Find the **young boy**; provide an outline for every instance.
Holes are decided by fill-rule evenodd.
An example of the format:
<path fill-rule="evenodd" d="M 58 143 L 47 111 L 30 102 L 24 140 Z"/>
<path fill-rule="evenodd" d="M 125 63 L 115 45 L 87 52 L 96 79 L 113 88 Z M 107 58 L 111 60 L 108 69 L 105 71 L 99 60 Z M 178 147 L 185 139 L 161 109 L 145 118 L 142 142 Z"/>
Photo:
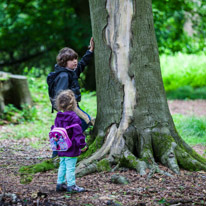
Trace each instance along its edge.
<path fill-rule="evenodd" d="M 77 106 L 75 110 L 76 114 L 80 117 L 82 125 L 82 130 L 85 131 L 88 127 L 91 121 L 91 117 L 84 111 L 80 108 L 78 104 L 81 100 L 81 96 L 80 87 L 78 81 L 79 75 L 80 77 L 81 72 L 83 72 L 85 67 L 88 65 L 91 60 L 93 56 L 94 47 L 94 43 L 93 36 L 90 40 L 90 43 L 89 50 L 87 50 L 85 54 L 79 62 L 78 61 L 78 55 L 73 49 L 66 47 L 60 50 L 58 55 L 57 56 L 56 61 L 57 59 L 57 63 L 55 66 L 55 72 L 52 72 L 54 77 L 54 85 L 55 95 L 54 99 L 51 99 L 52 104 L 53 108 L 57 110 L 55 104 L 55 98 L 61 91 L 69 89 L 72 90 L 75 96 L 77 102 Z M 53 157 L 57 156 L 57 152 L 53 152 L 52 157 Z M 48 83 L 49 76 L 48 74 L 47 81 Z"/>
<path fill-rule="evenodd" d="M 83 72 L 85 67 L 88 65 L 92 58 L 93 57 L 94 45 L 93 36 L 90 41 L 90 44 L 89 49 L 78 63 L 78 55 L 73 49 L 66 47 L 60 50 L 58 55 L 57 56 L 56 61 L 57 59 L 57 63 L 55 66 L 55 72 L 59 74 L 55 77 L 55 87 L 56 95 L 60 93 L 62 91 L 67 89 L 71 89 L 74 92 L 77 103 L 81 101 L 81 97 L 80 88 L 78 81 L 79 75 L 80 77 L 81 72 Z M 84 119 L 80 117 L 82 122 L 82 128 L 84 132 L 88 127 L 89 125 Z M 82 110 L 84 114 L 88 116 L 89 120 L 91 121 L 90 117 L 87 113 Z"/>

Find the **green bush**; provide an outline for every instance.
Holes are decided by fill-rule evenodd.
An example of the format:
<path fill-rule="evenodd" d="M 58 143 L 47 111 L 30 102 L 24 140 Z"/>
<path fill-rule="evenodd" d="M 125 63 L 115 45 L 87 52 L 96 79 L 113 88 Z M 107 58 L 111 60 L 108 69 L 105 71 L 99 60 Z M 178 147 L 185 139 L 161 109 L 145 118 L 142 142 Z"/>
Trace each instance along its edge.
<path fill-rule="evenodd" d="M 206 99 L 206 87 L 198 88 L 194 88 L 190 86 L 184 86 L 182 87 L 181 87 L 175 90 L 166 92 L 168 100 L 169 99 Z"/>
<path fill-rule="evenodd" d="M 164 85 L 166 92 L 171 91 L 177 90 L 179 88 L 186 86 L 190 86 L 193 88 L 197 88 L 206 87 L 206 59 L 204 54 L 195 55 L 191 55 L 179 53 L 175 54 L 177 55 L 172 56 L 162 55 L 160 58 L 162 75 L 163 79 Z"/>
<path fill-rule="evenodd" d="M 6 105 L 2 114 L 0 114 L 0 124 L 4 124 L 4 121 L 7 121 L 11 123 L 21 123 L 27 121 L 34 121 L 37 117 L 37 109 L 35 107 L 31 107 L 31 106 L 26 104 L 22 105 L 22 110 L 17 109 L 14 105 L 10 104 L 9 104 L 7 105 Z"/>

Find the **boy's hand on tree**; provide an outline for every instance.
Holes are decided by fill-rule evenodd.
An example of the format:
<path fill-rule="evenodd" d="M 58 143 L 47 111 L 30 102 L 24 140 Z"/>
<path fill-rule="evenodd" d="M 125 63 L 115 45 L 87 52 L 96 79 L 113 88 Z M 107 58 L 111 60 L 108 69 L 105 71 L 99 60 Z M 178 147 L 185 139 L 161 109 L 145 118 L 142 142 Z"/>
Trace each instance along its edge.
<path fill-rule="evenodd" d="M 92 36 L 90 40 L 89 51 L 93 52 L 94 50 L 94 40 Z"/>

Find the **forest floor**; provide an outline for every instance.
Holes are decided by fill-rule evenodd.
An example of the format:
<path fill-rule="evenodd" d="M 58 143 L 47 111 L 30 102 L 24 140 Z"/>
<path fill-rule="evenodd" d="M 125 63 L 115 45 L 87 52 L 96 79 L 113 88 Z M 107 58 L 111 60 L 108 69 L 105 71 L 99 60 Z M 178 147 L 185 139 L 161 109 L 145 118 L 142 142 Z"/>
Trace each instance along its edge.
<path fill-rule="evenodd" d="M 31 183 L 27 184 L 21 184 L 22 177 L 18 172 L 19 168 L 24 165 L 29 165 L 40 162 L 44 159 L 50 158 L 51 154 L 49 144 L 40 151 L 29 146 L 30 139 L 19 140 L 0 140 L 0 205 L 22 205 L 31 206 L 35 205 L 56 206 L 62 206 L 66 205 L 77 206 L 102 206 L 107 205 L 116 206 L 120 205 L 129 206 L 160 205 L 164 206 L 169 205 L 177 206 L 182 205 L 206 205 L 206 172 L 201 171 L 197 172 L 192 172 L 181 170 L 180 176 L 173 174 L 173 177 L 158 174 L 154 174 L 151 179 L 147 179 L 147 175 L 141 176 L 134 171 L 123 168 L 115 172 L 103 172 L 91 174 L 77 179 L 77 185 L 87 188 L 86 192 L 77 194 L 59 193 L 55 192 L 57 173 L 57 169 L 42 173 L 38 173 L 34 175 Z M 206 115 L 206 101 L 197 100 L 195 101 L 176 101 L 169 101 L 170 110 L 172 114 L 177 113 L 198 116 Z M 110 181 L 113 174 L 120 175 L 128 179 L 129 184 L 125 185 L 114 184 Z M 201 155 L 205 157 L 205 146 L 196 144 L 193 148 Z M 160 169 L 172 173 L 166 167 L 159 165 Z M 1 130 L 6 129 L 6 126 L 0 128 Z"/>

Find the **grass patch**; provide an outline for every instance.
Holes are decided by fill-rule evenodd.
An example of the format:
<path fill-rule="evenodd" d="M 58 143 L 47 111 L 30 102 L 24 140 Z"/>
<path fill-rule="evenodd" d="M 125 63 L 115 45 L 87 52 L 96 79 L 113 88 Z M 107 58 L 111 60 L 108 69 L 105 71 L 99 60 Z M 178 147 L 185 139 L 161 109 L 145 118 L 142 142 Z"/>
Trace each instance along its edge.
<path fill-rule="evenodd" d="M 205 145 L 206 143 L 206 118 L 200 117 L 188 116 L 184 116 L 179 114 L 175 114 L 174 116 L 173 114 L 173 118 L 176 128 L 180 135 L 188 144 L 193 145 L 200 144 Z"/>
<path fill-rule="evenodd" d="M 161 69 L 164 85 L 166 92 L 170 91 L 174 91 L 185 86 L 190 86 L 193 88 L 197 88 L 206 87 L 206 61 L 205 54 L 201 54 L 197 55 L 187 54 L 177 53 L 177 54 L 173 56 L 161 55 L 160 58 L 161 65 Z"/>
<path fill-rule="evenodd" d="M 96 116 L 97 111 L 96 92 L 84 92 L 83 94 L 82 92 L 82 97 L 81 101 L 79 105 L 80 105 L 81 109 L 88 113 L 90 116 L 95 118 Z"/>

